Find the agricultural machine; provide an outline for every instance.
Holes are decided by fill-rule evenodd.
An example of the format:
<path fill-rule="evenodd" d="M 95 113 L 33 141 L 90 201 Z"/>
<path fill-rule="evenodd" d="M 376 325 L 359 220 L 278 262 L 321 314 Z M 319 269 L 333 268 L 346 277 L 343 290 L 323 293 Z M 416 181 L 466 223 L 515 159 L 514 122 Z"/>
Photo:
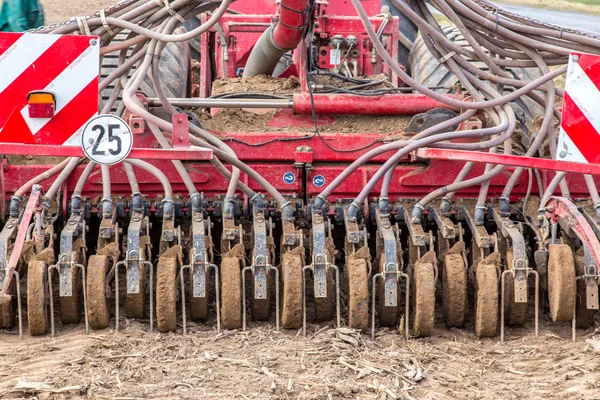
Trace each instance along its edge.
<path fill-rule="evenodd" d="M 119 328 L 125 319 L 139 319 L 162 332 L 188 330 L 189 319 L 215 325 L 219 329 L 246 329 L 249 321 L 271 321 L 278 328 L 306 330 L 309 323 L 323 321 L 374 333 L 378 327 L 394 327 L 407 337 L 429 336 L 440 327 L 473 329 L 477 337 L 504 336 L 505 325 L 537 325 L 540 312 L 556 322 L 572 322 L 573 330 L 592 326 L 599 306 L 600 204 L 596 178 L 600 173 L 600 36 L 542 23 L 507 12 L 485 0 L 258 0 L 254 1 L 126 0 L 99 12 L 28 32 L 0 34 L 0 168 L 2 229 L 0 235 L 0 326 L 6 330 L 26 323 L 31 335 L 55 334 L 55 318 L 66 324 L 86 323 L 86 329 Z M 452 23 L 442 28 L 432 12 L 434 8 Z M 555 83 L 566 73 L 565 90 Z"/>

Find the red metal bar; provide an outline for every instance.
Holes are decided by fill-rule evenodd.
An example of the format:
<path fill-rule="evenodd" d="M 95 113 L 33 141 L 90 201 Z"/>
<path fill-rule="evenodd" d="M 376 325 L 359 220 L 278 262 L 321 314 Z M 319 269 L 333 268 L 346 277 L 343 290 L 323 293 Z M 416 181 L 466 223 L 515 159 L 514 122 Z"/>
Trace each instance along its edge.
<path fill-rule="evenodd" d="M 0 297 L 5 296 L 9 286 L 15 269 L 21 256 L 29 225 L 32 217 L 38 205 L 42 192 L 42 187 L 38 185 L 35 185 L 32 190 L 17 232 L 17 236 L 14 242 L 14 246 L 6 269 L 6 274 L 3 287 L 1 288 Z"/>
<path fill-rule="evenodd" d="M 157 149 L 133 148 L 128 157 L 138 159 L 173 160 L 173 159 L 185 161 L 198 161 L 211 160 L 213 155 L 212 150 L 203 148 L 171 149 Z M 11 155 L 17 155 L 30 154 L 38 156 L 79 157 L 85 157 L 82 148 L 75 146 L 49 145 L 37 145 L 0 143 L 0 154 Z"/>
<path fill-rule="evenodd" d="M 317 114 L 346 114 L 375 115 L 412 115 L 425 112 L 435 108 L 451 108 L 450 106 L 420 94 L 390 94 L 375 96 L 359 96 L 347 94 L 314 94 L 314 107 Z M 308 114 L 312 113 L 312 105 L 310 93 L 302 92 L 293 96 L 293 110 L 295 114 Z M 462 98 L 462 95 L 447 95 L 451 98 Z"/>
<path fill-rule="evenodd" d="M 600 265 L 600 243 L 591 227 L 584 217 L 573 203 L 564 197 L 552 197 L 546 204 L 545 206 L 547 210 L 546 214 L 555 224 L 560 219 L 565 220 L 570 227 L 573 228 L 578 237 L 588 246 L 592 253 L 597 265 Z"/>
<path fill-rule="evenodd" d="M 481 152 L 454 150 L 423 148 L 416 151 L 416 156 L 422 158 L 461 161 L 468 161 L 531 168 L 546 170 L 595 175 L 600 175 L 600 164 L 589 164 L 561 161 L 549 159 L 510 155 L 498 154 L 493 154 L 485 152 Z"/>

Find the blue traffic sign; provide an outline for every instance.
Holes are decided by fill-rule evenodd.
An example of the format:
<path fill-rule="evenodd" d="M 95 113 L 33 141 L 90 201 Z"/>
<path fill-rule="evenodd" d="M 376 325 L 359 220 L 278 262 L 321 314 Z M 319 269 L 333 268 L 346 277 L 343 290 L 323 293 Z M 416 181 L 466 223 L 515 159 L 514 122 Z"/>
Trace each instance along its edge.
<path fill-rule="evenodd" d="M 318 175 L 313 178 L 313 184 L 317 187 L 321 187 L 325 185 L 325 179 L 322 175 Z"/>
<path fill-rule="evenodd" d="M 294 173 L 292 172 L 286 172 L 283 177 L 284 182 L 291 185 L 292 184 L 295 182 L 296 177 Z"/>

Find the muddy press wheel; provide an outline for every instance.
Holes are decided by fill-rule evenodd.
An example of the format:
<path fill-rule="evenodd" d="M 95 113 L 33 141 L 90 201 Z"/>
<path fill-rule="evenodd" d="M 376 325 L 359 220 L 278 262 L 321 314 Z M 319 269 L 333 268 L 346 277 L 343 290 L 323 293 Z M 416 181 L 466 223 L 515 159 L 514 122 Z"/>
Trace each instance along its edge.
<path fill-rule="evenodd" d="M 348 325 L 352 328 L 365 331 L 368 329 L 369 319 L 368 272 L 366 259 L 360 258 L 350 258 L 346 265 L 346 269 L 348 280 Z"/>
<path fill-rule="evenodd" d="M 378 314 L 380 325 L 384 327 L 392 327 L 398 325 L 399 309 L 398 305 L 390 306 L 385 306 L 385 279 L 381 279 L 378 281 L 379 301 Z M 381 256 L 379 259 L 377 272 L 382 273 L 385 268 L 385 257 Z M 398 285 L 397 276 L 394 274 L 395 284 L 397 291 L 397 295 L 398 301 L 401 297 L 400 285 Z M 375 288 L 371 289 L 375 291 Z"/>
<path fill-rule="evenodd" d="M 581 279 L 577 281 L 576 310 L 576 327 L 580 329 L 585 329 L 592 326 L 598 310 L 590 309 L 587 308 L 586 299 L 586 285 L 584 280 Z M 575 255 L 576 276 L 582 276 L 585 271 L 585 258 L 583 252 L 583 247 Z"/>
<path fill-rule="evenodd" d="M 48 303 L 48 288 L 47 283 L 48 275 L 48 270 L 46 264 L 42 261 L 33 261 L 28 264 L 27 281 L 27 314 L 29 330 L 32 336 L 44 335 L 48 331 L 49 323 L 47 301 Z"/>
<path fill-rule="evenodd" d="M 499 277 L 498 268 L 500 264 L 500 253 L 493 253 L 484 259 L 476 266 L 475 279 L 475 333 L 478 338 L 495 336 L 498 323 L 499 295 Z"/>
<path fill-rule="evenodd" d="M 413 332 L 416 337 L 421 337 L 430 335 L 434 329 L 435 309 L 436 264 L 437 262 L 435 252 L 429 251 L 424 256 L 417 260 L 414 266 L 412 275 L 413 315 Z"/>
<path fill-rule="evenodd" d="M 464 251 L 464 242 L 459 242 L 445 255 L 443 263 L 442 280 L 442 295 L 444 320 L 447 328 L 460 327 L 464 325 L 467 308 L 467 272 L 462 252 Z"/>
<path fill-rule="evenodd" d="M 281 278 L 283 290 L 282 326 L 287 329 L 297 329 L 301 327 L 302 323 L 302 279 L 303 261 L 301 255 L 290 253 L 286 253 L 282 255 L 281 274 Z"/>
<path fill-rule="evenodd" d="M 71 296 L 60 296 L 59 299 L 61 320 L 63 324 L 75 324 L 79 323 L 81 314 L 81 302 L 80 297 L 81 287 L 81 273 L 79 268 L 72 266 L 70 270 L 72 289 Z M 77 262 L 81 261 L 76 259 Z"/>
<path fill-rule="evenodd" d="M 314 297 L 315 317 L 315 321 L 329 321 L 333 319 L 336 313 L 335 298 L 336 289 L 335 286 L 335 272 L 333 268 L 329 268 L 326 273 L 327 297 L 321 298 Z M 327 252 L 330 258 L 328 258 L 329 262 L 333 263 L 334 261 L 332 256 L 334 247 L 333 241 L 330 237 L 326 237 L 326 246 Z"/>
<path fill-rule="evenodd" d="M 221 310 L 222 326 L 226 329 L 239 329 L 242 325 L 241 302 L 242 302 L 241 283 L 242 278 L 241 273 L 240 260 L 236 257 L 224 257 L 221 263 L 221 294 L 222 298 L 221 305 Z"/>
<path fill-rule="evenodd" d="M 169 257 L 164 255 L 159 258 L 157 266 L 156 301 L 156 314 L 158 330 L 162 332 L 176 331 L 177 327 L 177 315 L 176 311 L 177 301 L 177 277 L 178 265 L 176 257 Z"/>
<path fill-rule="evenodd" d="M 148 279 L 148 267 L 145 263 L 139 262 L 139 293 L 126 293 L 126 300 L 125 304 L 126 310 L 126 314 L 128 318 L 144 318 L 146 306 L 146 291 Z"/>
<path fill-rule="evenodd" d="M 563 321 L 571 321 L 574 307 L 576 287 L 575 274 L 575 262 L 572 250 L 570 246 L 563 244 L 551 244 L 549 248 L 548 273 L 548 298 L 550 309 L 550 314 L 552 321 L 556 322 Z"/>
<path fill-rule="evenodd" d="M 504 311 L 506 320 L 509 325 L 524 325 L 527 314 L 528 308 L 528 303 L 519 303 L 515 302 L 514 279 L 512 274 L 507 274 L 504 279 L 505 291 L 505 298 Z M 505 270 L 511 270 L 513 267 L 513 263 L 514 255 L 512 250 L 508 250 L 506 254 L 505 266 Z"/>
<path fill-rule="evenodd" d="M 12 328 L 14 323 L 15 317 L 15 301 L 13 301 L 14 294 L 15 290 L 15 282 L 14 278 L 9 287 L 6 298 L 0 299 L 0 329 L 8 329 Z"/>
<path fill-rule="evenodd" d="M 107 277 L 109 266 L 109 257 L 105 255 L 94 255 L 89 258 L 87 269 L 87 305 L 89 325 L 94 329 L 103 329 L 108 327 L 109 323 L 110 315 L 106 290 L 107 284 Z"/>
<path fill-rule="evenodd" d="M 189 306 L 191 319 L 195 321 L 202 321 L 206 320 L 208 316 L 209 302 L 210 282 L 209 275 L 210 275 L 208 270 L 205 271 L 204 287 L 205 293 L 205 297 L 194 297 L 193 295 L 194 289 L 193 268 L 189 268 Z M 190 250 L 190 260 L 192 260 L 194 250 Z M 199 268 L 204 268 L 203 264 L 199 266 Z"/>

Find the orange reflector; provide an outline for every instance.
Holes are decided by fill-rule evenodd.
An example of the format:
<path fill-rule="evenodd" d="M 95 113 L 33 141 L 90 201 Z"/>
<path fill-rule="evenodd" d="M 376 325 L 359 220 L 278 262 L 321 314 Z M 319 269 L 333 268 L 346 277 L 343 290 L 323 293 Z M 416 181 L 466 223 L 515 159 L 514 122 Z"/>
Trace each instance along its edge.
<path fill-rule="evenodd" d="M 53 104 L 55 103 L 55 99 L 53 94 L 52 93 L 44 92 L 33 92 L 28 95 L 28 103 L 31 104 Z"/>

